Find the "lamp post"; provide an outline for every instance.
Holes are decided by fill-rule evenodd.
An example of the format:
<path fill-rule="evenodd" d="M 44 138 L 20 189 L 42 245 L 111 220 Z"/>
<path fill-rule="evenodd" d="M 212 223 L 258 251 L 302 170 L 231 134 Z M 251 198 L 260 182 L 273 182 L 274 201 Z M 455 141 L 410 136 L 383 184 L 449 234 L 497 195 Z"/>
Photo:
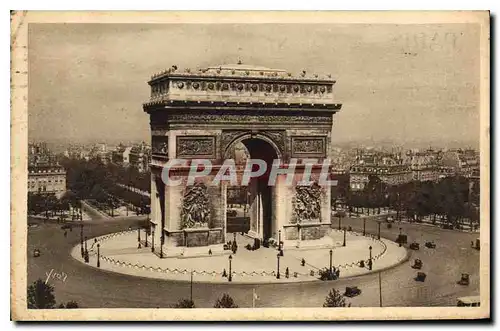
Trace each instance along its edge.
<path fill-rule="evenodd" d="M 372 270 L 372 246 L 369 246 L 369 270 Z"/>
<path fill-rule="evenodd" d="M 141 248 L 141 244 L 140 239 L 141 241 L 140 232 L 140 227 L 138 227 L 138 249 Z"/>
<path fill-rule="evenodd" d="M 402 245 L 402 237 L 401 239 L 402 233 L 402 229 L 400 226 L 399 231 L 399 237 L 398 239 L 399 247 L 403 246 Z"/>
<path fill-rule="evenodd" d="M 160 258 L 163 258 L 163 247 L 164 241 L 163 230 L 160 238 Z"/>
<path fill-rule="evenodd" d="M 152 241 L 151 248 L 151 252 L 155 253 L 154 252 L 154 238 L 155 236 L 154 229 L 152 229 L 152 235 L 151 239 Z"/>
<path fill-rule="evenodd" d="M 343 234 L 343 245 L 345 248 L 346 244 L 346 228 L 344 225 L 343 230 L 344 233 Z"/>
<path fill-rule="evenodd" d="M 330 256 L 330 267 L 329 269 L 331 274 L 332 272 L 332 254 L 333 252 L 331 248 L 329 252 Z"/>
<path fill-rule="evenodd" d="M 97 244 L 97 267 L 100 268 L 100 244 Z"/>
<path fill-rule="evenodd" d="M 277 257 L 277 273 L 276 278 L 279 279 L 280 279 L 280 269 L 279 271 L 280 263 L 279 265 L 280 259 L 280 255 L 278 252 Z"/>
<path fill-rule="evenodd" d="M 84 240 L 85 245 L 84 248 L 84 259 L 87 264 L 90 261 L 86 258 L 88 257 L 87 242 L 87 238 L 85 235 Z"/>
<path fill-rule="evenodd" d="M 231 282 L 232 280 L 232 255 L 230 255 L 228 259 L 229 259 L 229 272 L 228 281 Z"/>
<path fill-rule="evenodd" d="M 84 256 L 83 239 L 83 224 L 80 224 L 80 230 L 81 228 L 80 235 L 81 251 L 81 255 L 83 259 Z"/>
<path fill-rule="evenodd" d="M 144 247 L 148 247 L 148 234 L 147 227 L 144 232 L 145 232 L 145 243 Z"/>
<path fill-rule="evenodd" d="M 380 234 L 381 228 L 381 221 L 379 221 L 378 224 L 378 240 L 380 240 L 381 236 L 381 232 Z"/>
<path fill-rule="evenodd" d="M 366 218 L 364 218 L 363 221 L 363 236 L 367 235 L 366 234 Z"/>
<path fill-rule="evenodd" d="M 236 232 L 234 232 L 233 235 L 233 241 L 236 242 Z"/>

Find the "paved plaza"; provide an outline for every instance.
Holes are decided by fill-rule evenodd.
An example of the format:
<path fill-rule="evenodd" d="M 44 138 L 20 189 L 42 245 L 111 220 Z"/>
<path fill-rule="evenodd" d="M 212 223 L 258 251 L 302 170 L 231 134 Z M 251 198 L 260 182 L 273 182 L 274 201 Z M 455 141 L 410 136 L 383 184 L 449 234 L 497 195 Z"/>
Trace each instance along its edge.
<path fill-rule="evenodd" d="M 407 255 L 406 249 L 389 240 L 383 238 L 379 240 L 374 236 L 365 236 L 356 232 L 346 232 L 346 246 L 343 247 L 343 231 L 332 230 L 328 238 L 332 246 L 319 248 L 309 247 L 299 249 L 285 248 L 284 256 L 280 257 L 280 279 L 276 278 L 278 258 L 276 249 L 262 247 L 256 251 L 246 250 L 245 245 L 253 243 L 253 239 L 237 234 L 238 251 L 234 254 L 227 250 L 222 254 L 199 257 L 169 257 L 161 259 L 151 252 L 151 246 L 138 248 L 137 231 L 120 232 L 97 238 L 100 245 L 100 269 L 137 276 L 182 281 L 190 281 L 192 272 L 195 282 L 227 283 L 229 279 L 223 275 L 229 273 L 229 255 L 231 255 L 232 283 L 261 283 L 314 281 L 319 279 L 318 270 L 330 266 L 330 249 L 332 249 L 332 265 L 340 270 L 340 278 L 352 277 L 392 267 L 404 261 Z M 88 241 L 90 253 L 89 265 L 96 267 L 97 263 L 96 246 L 94 239 Z M 82 262 L 79 245 L 72 250 L 72 256 Z M 373 267 L 371 272 L 368 268 L 369 252 L 370 245 L 372 249 Z M 200 248 L 185 248 L 187 256 L 191 255 L 186 251 L 193 250 L 199 252 Z M 367 264 L 363 267 L 358 266 L 360 259 Z M 288 278 L 284 271 L 288 268 Z M 321 243 L 328 242 L 324 237 Z M 202 248 L 208 252 L 209 247 Z M 302 259 L 306 261 L 302 267 Z M 160 251 L 157 245 L 156 252 Z"/>

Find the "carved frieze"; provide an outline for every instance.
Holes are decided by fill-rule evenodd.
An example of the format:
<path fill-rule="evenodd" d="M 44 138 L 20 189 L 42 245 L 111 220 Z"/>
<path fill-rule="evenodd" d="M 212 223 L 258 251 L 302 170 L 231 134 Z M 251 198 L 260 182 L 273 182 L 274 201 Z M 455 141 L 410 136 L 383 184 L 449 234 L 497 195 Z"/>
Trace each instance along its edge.
<path fill-rule="evenodd" d="M 215 136 L 178 136 L 176 143 L 176 156 L 179 158 L 216 158 L 216 151 Z"/>
<path fill-rule="evenodd" d="M 296 186 L 295 191 L 296 189 L 295 195 L 293 199 L 293 214 L 292 223 L 315 222 L 319 222 L 321 218 L 321 197 L 322 193 L 321 188 L 317 183 L 313 183 L 312 185 L 308 186 Z"/>
<path fill-rule="evenodd" d="M 292 137 L 291 140 L 292 157 L 326 157 L 326 137 L 322 136 L 315 137 L 313 136 L 305 136 L 301 137 Z"/>
<path fill-rule="evenodd" d="M 227 114 L 172 114 L 168 116 L 169 123 L 246 123 L 244 122 L 253 123 L 279 123 L 283 124 L 287 123 L 292 124 L 321 124 L 332 125 L 332 116 L 319 116 L 289 115 L 251 115 L 242 113 L 237 115 Z"/>
<path fill-rule="evenodd" d="M 168 137 L 166 136 L 152 136 L 152 146 L 151 151 L 153 155 L 157 155 L 168 156 Z"/>
<path fill-rule="evenodd" d="M 211 215 L 209 198 L 206 186 L 202 183 L 196 183 L 195 185 L 186 187 L 183 197 L 181 216 L 181 229 L 203 227 L 208 227 Z"/>

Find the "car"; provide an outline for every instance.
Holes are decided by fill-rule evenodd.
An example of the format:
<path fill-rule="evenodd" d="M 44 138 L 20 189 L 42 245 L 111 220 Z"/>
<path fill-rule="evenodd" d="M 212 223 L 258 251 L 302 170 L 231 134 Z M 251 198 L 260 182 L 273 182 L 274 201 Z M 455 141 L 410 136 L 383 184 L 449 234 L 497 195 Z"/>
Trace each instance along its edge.
<path fill-rule="evenodd" d="M 432 241 L 428 241 L 430 242 L 426 242 L 425 245 L 427 248 L 432 248 L 432 249 L 436 248 L 436 244 Z"/>
<path fill-rule="evenodd" d="M 468 286 L 470 281 L 470 275 L 466 273 L 462 273 L 461 278 L 457 283 L 457 284 L 461 285 Z"/>
<path fill-rule="evenodd" d="M 386 219 L 387 223 L 391 223 L 394 222 L 394 218 L 392 216 L 388 216 Z"/>
<path fill-rule="evenodd" d="M 349 297 L 353 297 L 357 296 L 361 294 L 361 290 L 356 286 L 352 286 L 350 287 L 346 287 L 346 289 L 344 295 L 345 296 Z"/>
<path fill-rule="evenodd" d="M 415 250 L 419 250 L 419 243 L 414 242 L 410 244 L 410 249 Z"/>
<path fill-rule="evenodd" d="M 33 254 L 34 257 L 39 257 L 40 255 L 40 250 L 38 249 L 34 249 Z"/>
<path fill-rule="evenodd" d="M 424 282 L 426 278 L 426 274 L 423 272 L 418 272 L 416 277 L 415 280 L 417 281 Z"/>
<path fill-rule="evenodd" d="M 421 260 L 419 259 L 415 259 L 414 263 L 411 267 L 415 269 L 421 269 L 423 264 Z"/>

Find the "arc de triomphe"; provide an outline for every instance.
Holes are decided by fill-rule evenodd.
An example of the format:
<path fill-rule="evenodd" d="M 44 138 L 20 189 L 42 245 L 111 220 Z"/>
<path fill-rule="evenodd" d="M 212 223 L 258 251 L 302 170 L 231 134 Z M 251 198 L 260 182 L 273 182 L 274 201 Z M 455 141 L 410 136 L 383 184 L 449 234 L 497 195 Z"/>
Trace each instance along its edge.
<path fill-rule="evenodd" d="M 187 70 L 179 73 L 175 67 L 153 76 L 148 83 L 151 88 L 150 100 L 142 106 L 150 116 L 152 153 L 151 174 L 151 226 L 156 246 L 205 246 L 227 242 L 226 194 L 229 183 L 223 182 L 217 186 L 207 184 L 216 173 L 211 174 L 192 185 L 168 186 L 161 179 L 162 168 L 169 159 L 208 159 L 215 165 L 214 172 L 228 156 L 228 151 L 237 143 L 244 143 L 252 158 L 265 160 L 269 164 L 276 158 L 286 167 L 292 157 L 297 159 L 297 170 L 303 169 L 304 159 L 318 159 L 318 164 L 329 157 L 333 116 L 342 106 L 333 99 L 334 80 L 330 77 L 306 76 L 304 72 L 296 78 L 285 71 L 240 64 L 211 67 L 194 72 Z M 265 180 L 257 179 L 250 181 L 250 236 L 257 238 L 277 238 L 279 232 L 282 241 L 295 241 L 321 238 L 330 226 L 331 219 L 330 204 L 330 188 L 316 185 L 303 186 L 297 185 L 300 178 L 294 178 L 292 185 L 285 185 L 284 175 L 279 175 L 275 186 L 268 186 Z M 189 169 L 188 165 L 176 169 L 176 176 L 187 176 Z M 314 166 L 311 179 L 318 179 L 320 168 Z"/>

